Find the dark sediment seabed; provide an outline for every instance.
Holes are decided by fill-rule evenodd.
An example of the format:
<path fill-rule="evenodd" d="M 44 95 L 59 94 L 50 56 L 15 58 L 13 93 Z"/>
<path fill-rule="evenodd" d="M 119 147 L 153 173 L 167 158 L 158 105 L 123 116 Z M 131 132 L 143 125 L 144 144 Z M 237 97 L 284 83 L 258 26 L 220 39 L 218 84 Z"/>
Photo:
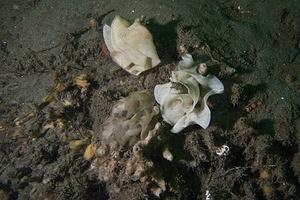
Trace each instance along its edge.
<path fill-rule="evenodd" d="M 152 90 L 156 84 L 167 82 L 174 65 L 179 61 L 179 47 L 183 45 L 200 60 L 209 62 L 214 61 L 212 67 L 217 69 L 213 72 L 225 84 L 225 93 L 210 98 L 212 120 L 209 128 L 204 130 L 196 126 L 191 127 L 179 134 L 166 136 L 175 159 L 172 163 L 158 162 L 156 168 L 167 183 L 167 191 L 161 195 L 161 199 L 210 199 L 228 199 L 300 199 L 300 4 L 298 0 L 251 1 L 171 0 L 92 0 L 88 1 L 0 0 L 0 177 L 0 199 L 148 199 L 154 198 L 151 192 L 143 191 L 137 182 L 128 183 L 116 193 L 111 189 L 110 184 L 98 180 L 98 175 L 90 169 L 90 162 L 84 159 L 83 154 L 90 138 L 100 130 L 100 126 L 110 114 L 111 108 L 116 101 L 132 92 L 144 89 Z M 149 20 L 147 26 L 152 33 L 162 62 L 160 66 L 138 77 L 133 76 L 115 68 L 115 64 L 108 58 L 103 47 L 102 27 L 104 23 L 109 23 L 117 13 L 131 21 L 143 15 Z M 79 96 L 78 88 L 71 85 L 68 94 L 79 104 L 76 108 L 66 111 L 62 111 L 58 101 L 53 112 L 63 112 L 65 123 L 68 128 L 65 132 L 42 131 L 44 122 L 52 118 L 53 110 L 47 110 L 47 106 L 41 103 L 43 98 L 62 88 L 52 86 L 59 83 L 72 85 L 74 78 L 83 82 L 87 79 L 91 83 L 85 97 Z M 220 157 L 215 154 L 215 148 L 226 143 L 230 148 L 230 153 L 224 157 Z M 70 148 L 70 141 L 82 141 L 79 146 Z M 35 116 L 34 120 L 27 117 L 34 110 Z M 24 121 L 24 126 L 16 126 L 16 122 Z M 227 69 L 236 69 L 232 75 Z M 185 160 L 185 165 L 178 160 Z"/>

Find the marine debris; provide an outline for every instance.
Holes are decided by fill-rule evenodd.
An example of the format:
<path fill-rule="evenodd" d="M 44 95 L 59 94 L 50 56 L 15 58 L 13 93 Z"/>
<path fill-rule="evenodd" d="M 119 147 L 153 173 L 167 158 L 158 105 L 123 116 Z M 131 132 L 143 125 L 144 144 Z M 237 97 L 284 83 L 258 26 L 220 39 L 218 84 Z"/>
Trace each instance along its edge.
<path fill-rule="evenodd" d="M 111 27 L 107 25 L 104 25 L 103 30 L 103 34 L 106 45 L 114 62 L 115 62 L 124 69 L 131 74 L 138 75 L 144 71 L 148 70 L 156 66 L 161 62 L 157 54 L 156 48 L 154 44 L 152 36 L 148 29 L 143 25 L 139 19 L 135 20 L 135 21 L 132 25 L 126 20 L 120 16 L 116 16 L 112 22 Z"/>
<path fill-rule="evenodd" d="M 227 145 L 223 145 L 216 150 L 216 154 L 219 156 L 227 156 L 230 150 L 230 149 Z"/>
<path fill-rule="evenodd" d="M 211 114 L 207 102 L 208 97 L 214 94 L 219 94 L 224 91 L 224 87 L 220 80 L 211 74 L 204 76 L 199 73 L 198 66 L 194 64 L 194 61 L 191 54 L 185 54 L 179 63 L 177 71 L 172 71 L 171 82 L 165 84 L 157 85 L 154 90 L 155 99 L 160 105 L 162 116 L 165 121 L 173 126 L 171 132 L 178 133 L 188 126 L 193 124 L 197 124 L 204 128 L 207 128 L 210 122 Z M 203 65 L 201 65 L 201 70 L 203 70 Z"/>

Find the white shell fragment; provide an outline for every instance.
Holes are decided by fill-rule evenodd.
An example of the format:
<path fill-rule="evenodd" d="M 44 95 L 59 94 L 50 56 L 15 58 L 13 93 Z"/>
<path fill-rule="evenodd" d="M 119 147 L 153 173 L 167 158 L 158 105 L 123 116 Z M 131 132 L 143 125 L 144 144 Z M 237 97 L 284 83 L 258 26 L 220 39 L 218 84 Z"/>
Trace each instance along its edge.
<path fill-rule="evenodd" d="M 167 147 L 163 152 L 163 156 L 166 160 L 171 161 L 173 160 L 173 155 Z"/>
<path fill-rule="evenodd" d="M 214 94 L 219 94 L 224 91 L 224 87 L 219 79 L 212 75 L 203 76 L 198 73 L 197 65 L 195 65 L 192 57 L 189 53 L 181 57 L 183 60 L 179 62 L 178 71 L 173 71 L 172 73 L 171 82 L 156 86 L 154 90 L 155 99 L 160 104 L 162 116 L 165 121 L 173 126 L 171 132 L 178 133 L 189 125 L 197 124 L 204 128 L 207 128 L 210 122 L 211 116 L 210 110 L 207 104 L 207 99 Z"/>
<path fill-rule="evenodd" d="M 227 156 L 229 153 L 230 149 L 227 145 L 223 145 L 216 150 L 216 154 L 219 156 Z"/>
<path fill-rule="evenodd" d="M 205 200 L 212 200 L 210 191 L 208 190 L 206 190 L 205 196 Z"/>
<path fill-rule="evenodd" d="M 120 66 L 131 74 L 138 75 L 144 71 L 148 70 L 156 66 L 161 62 L 157 54 L 156 48 L 154 44 L 153 39 L 151 34 L 146 27 L 142 25 L 138 19 L 131 25 L 128 21 L 117 15 L 112 22 L 111 27 L 107 25 L 104 25 L 103 30 L 103 34 L 106 45 L 114 62 L 115 62 Z"/>

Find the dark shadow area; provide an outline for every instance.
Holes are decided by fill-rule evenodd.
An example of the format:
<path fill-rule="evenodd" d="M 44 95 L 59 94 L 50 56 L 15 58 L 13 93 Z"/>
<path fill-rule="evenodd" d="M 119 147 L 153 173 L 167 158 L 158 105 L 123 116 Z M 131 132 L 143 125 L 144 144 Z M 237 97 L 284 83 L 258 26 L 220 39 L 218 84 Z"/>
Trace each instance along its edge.
<path fill-rule="evenodd" d="M 87 196 L 86 198 L 89 199 L 96 199 L 100 200 L 109 199 L 109 196 L 105 188 L 105 185 L 99 181 L 96 177 L 94 177 L 92 178 L 87 180 L 86 192 Z"/>
<path fill-rule="evenodd" d="M 231 81 L 224 81 L 222 80 L 225 90 L 223 94 L 211 96 L 209 99 L 209 102 L 212 102 L 213 106 L 211 109 L 211 125 L 220 125 L 223 129 L 227 130 L 232 129 L 232 128 L 234 124 L 240 117 L 244 116 L 245 112 L 241 110 L 240 106 L 234 107 L 233 106 L 230 101 L 231 100 L 227 97 L 230 97 L 230 91 L 229 89 L 231 88 L 230 84 L 232 84 Z"/>
<path fill-rule="evenodd" d="M 209 68 L 209 71 L 211 67 L 215 65 L 210 65 L 208 64 L 211 60 L 210 56 L 206 54 L 201 54 L 197 53 L 199 54 L 192 54 L 193 58 L 196 62 L 197 63 L 206 63 Z"/>
<path fill-rule="evenodd" d="M 284 176 L 287 182 L 295 185 L 297 195 L 299 195 L 300 193 L 300 189 L 299 191 L 300 186 L 299 181 L 298 183 L 297 178 L 294 173 L 291 167 L 290 163 L 293 158 L 294 154 L 297 153 L 298 149 L 297 145 L 284 145 L 279 141 L 274 141 L 268 150 L 269 153 L 279 157 L 281 159 L 285 161 L 284 165 L 282 166 L 281 167 L 283 171 Z"/>
<path fill-rule="evenodd" d="M 168 182 L 172 188 L 173 188 L 177 191 L 180 191 L 181 199 L 195 199 L 200 189 L 200 180 L 194 172 L 181 162 L 182 160 L 187 161 L 192 161 L 193 159 L 191 155 L 184 150 L 184 144 L 185 138 L 184 134 L 173 134 L 168 131 L 164 131 L 159 137 L 152 139 L 147 147 L 143 149 L 144 155 L 146 159 L 153 161 L 154 167 L 150 170 L 150 174 L 151 174 L 155 177 L 161 178 Z M 168 148 L 174 157 L 173 161 L 169 161 L 163 158 L 162 154 L 165 148 Z M 168 130 L 167 128 L 163 130 Z"/>
<path fill-rule="evenodd" d="M 234 69 L 237 71 L 235 72 L 241 75 L 245 74 L 249 74 L 253 72 L 255 70 L 251 69 L 250 69 L 242 67 L 238 67 Z"/>
<path fill-rule="evenodd" d="M 100 34 L 101 33 L 102 34 L 103 21 L 106 16 L 115 11 L 114 9 L 111 10 L 103 14 L 99 15 L 98 14 L 93 18 L 96 19 L 97 23 L 102 25 L 101 27 L 100 25 L 98 30 Z M 92 14 L 88 14 L 87 17 L 90 18 L 92 17 Z"/>
<path fill-rule="evenodd" d="M 300 193 L 300 184 L 297 180 L 297 178 L 294 173 L 288 162 L 286 165 L 285 163 L 285 169 L 284 173 L 286 178 L 288 182 L 296 185 L 296 190 L 299 195 Z"/>
<path fill-rule="evenodd" d="M 5 184 L 1 182 L 0 183 L 0 188 L 1 192 L 0 196 L 1 200 L 2 198 L 6 198 L 9 199 L 14 200 L 18 199 L 18 193 L 11 188 L 11 181 L 9 181 Z"/>
<path fill-rule="evenodd" d="M 173 62 L 178 59 L 177 48 L 177 27 L 181 19 L 177 19 L 173 21 L 171 21 L 166 24 L 158 24 L 154 19 L 150 19 L 148 24 L 147 26 L 152 34 L 156 48 L 158 52 L 158 54 L 162 62 L 162 64 L 165 64 Z"/>
<path fill-rule="evenodd" d="M 247 100 L 248 100 L 255 96 L 256 94 L 257 96 L 257 93 L 265 92 L 267 88 L 267 84 L 265 83 L 259 83 L 261 84 L 253 85 L 245 85 L 244 88 L 245 93 L 247 97 L 246 101 Z"/>
<path fill-rule="evenodd" d="M 234 124 L 240 117 L 244 116 L 244 112 L 238 109 L 236 109 L 232 110 L 232 108 L 228 106 L 229 107 L 226 107 L 219 112 L 215 113 L 212 113 L 215 115 L 212 117 L 211 124 L 221 125 L 220 126 L 226 130 L 231 130 Z"/>
<path fill-rule="evenodd" d="M 255 124 L 254 128 L 257 130 L 259 135 L 269 135 L 273 137 L 275 134 L 274 126 L 274 122 L 272 120 L 268 119 L 264 119 L 262 120 L 256 124 Z"/>
<path fill-rule="evenodd" d="M 270 144 L 268 149 L 267 150 L 268 153 L 280 157 L 281 159 L 285 159 L 285 160 L 289 158 L 292 159 L 292 155 L 297 152 L 297 147 L 289 145 L 285 145 L 283 144 L 279 141 L 275 141 Z"/>

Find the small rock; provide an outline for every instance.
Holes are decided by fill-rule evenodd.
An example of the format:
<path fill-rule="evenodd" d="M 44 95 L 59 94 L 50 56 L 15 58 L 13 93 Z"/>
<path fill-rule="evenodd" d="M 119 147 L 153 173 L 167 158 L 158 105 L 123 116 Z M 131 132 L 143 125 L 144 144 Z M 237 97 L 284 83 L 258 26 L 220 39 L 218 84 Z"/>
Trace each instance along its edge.
<path fill-rule="evenodd" d="M 171 161 L 173 160 L 173 156 L 171 152 L 170 152 L 168 148 L 166 148 L 163 152 L 163 156 L 166 160 Z"/>
<path fill-rule="evenodd" d="M 186 49 L 185 45 L 180 45 L 179 48 L 179 53 L 182 54 L 187 54 L 188 52 L 187 47 Z"/>
<path fill-rule="evenodd" d="M 94 29 L 98 27 L 98 23 L 96 19 L 93 18 L 89 20 L 89 27 Z"/>
<path fill-rule="evenodd" d="M 89 144 L 91 145 L 88 145 L 85 151 L 84 156 L 85 159 L 88 160 L 92 159 L 94 157 L 96 149 L 96 146 L 93 144 Z"/>

